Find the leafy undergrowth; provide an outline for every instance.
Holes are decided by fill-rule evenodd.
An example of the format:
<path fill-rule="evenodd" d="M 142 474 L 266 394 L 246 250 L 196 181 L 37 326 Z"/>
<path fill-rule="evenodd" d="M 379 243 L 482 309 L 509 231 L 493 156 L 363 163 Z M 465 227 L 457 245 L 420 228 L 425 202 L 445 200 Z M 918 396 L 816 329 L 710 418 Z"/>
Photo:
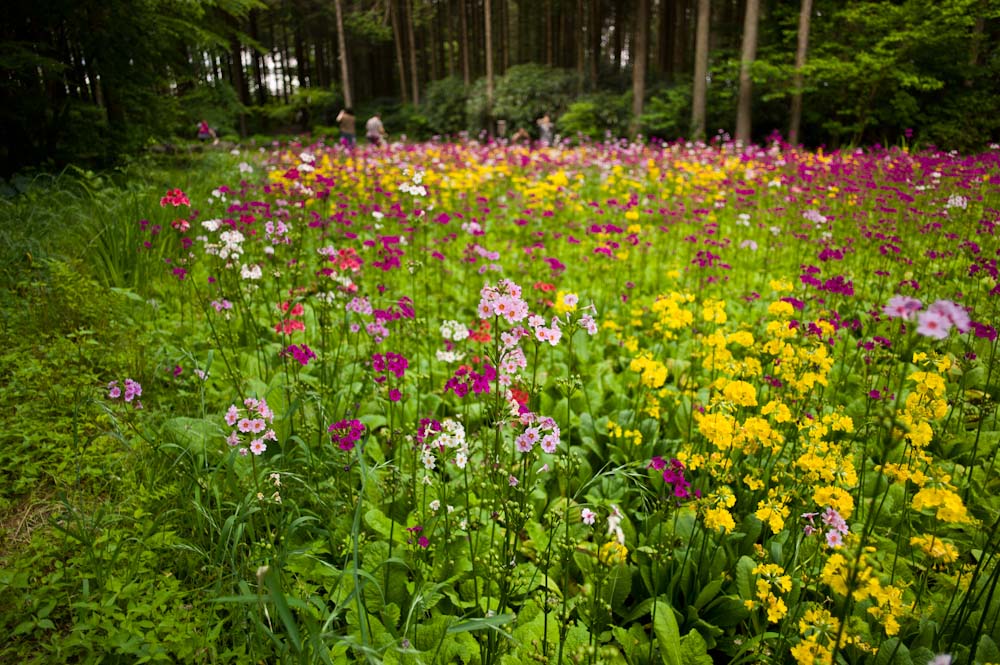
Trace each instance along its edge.
<path fill-rule="evenodd" d="M 240 156 L 208 154 L 184 170 L 147 164 L 143 177 L 82 174 L 29 184 L 3 207 L 5 250 L 0 469 L 10 480 L 0 494 L 4 539 L 0 628 L 19 638 L 0 647 L 0 659 L 52 662 L 696 663 L 970 664 L 1000 661 L 997 362 L 998 159 L 901 150 L 813 154 L 782 147 L 611 145 L 542 148 L 471 144 L 398 145 L 349 153 L 319 145 Z"/>

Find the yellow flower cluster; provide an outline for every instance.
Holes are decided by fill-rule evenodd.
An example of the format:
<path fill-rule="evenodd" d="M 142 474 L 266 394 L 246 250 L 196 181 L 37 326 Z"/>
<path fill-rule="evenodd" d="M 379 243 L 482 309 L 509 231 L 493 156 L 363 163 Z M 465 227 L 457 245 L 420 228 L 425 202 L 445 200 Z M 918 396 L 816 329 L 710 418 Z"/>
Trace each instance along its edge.
<path fill-rule="evenodd" d="M 791 577 L 785 573 L 784 569 L 776 564 L 758 564 L 751 572 L 758 576 L 755 583 L 755 597 L 758 603 L 765 608 L 769 622 L 777 624 L 787 613 L 787 607 L 783 599 L 779 597 L 777 593 L 787 594 L 792 588 Z M 749 601 L 752 605 L 754 601 Z"/>
<path fill-rule="evenodd" d="M 655 389 L 661 388 L 664 384 L 668 376 L 668 371 L 666 366 L 662 363 L 653 359 L 646 353 L 642 353 L 630 362 L 629 369 L 640 374 L 640 381 L 643 386 Z"/>
<path fill-rule="evenodd" d="M 725 485 L 721 485 L 716 491 L 706 496 L 702 503 L 707 506 L 704 515 L 704 524 L 706 529 L 710 531 L 716 531 L 720 530 L 724 533 L 731 533 L 735 528 L 735 523 L 730 510 L 736 503 L 736 499 L 731 489 Z"/>
<path fill-rule="evenodd" d="M 767 498 L 759 501 L 755 516 L 763 522 L 767 523 L 773 533 L 777 534 L 783 529 L 785 520 L 791 512 L 787 504 L 791 501 L 791 497 L 775 488 L 769 490 Z"/>
<path fill-rule="evenodd" d="M 639 430 L 631 429 L 623 429 L 620 425 L 610 420 L 607 424 L 609 435 L 612 439 L 624 440 L 635 445 L 640 445 L 643 440 L 642 434 Z"/>
<path fill-rule="evenodd" d="M 694 295 L 675 292 L 664 295 L 658 296 L 652 307 L 652 313 L 657 316 L 652 328 L 666 339 L 673 339 L 675 335 L 673 331 L 688 327 L 693 323 L 694 319 L 692 312 L 681 306 L 695 301 Z"/>
<path fill-rule="evenodd" d="M 920 550 L 932 558 L 944 564 L 954 563 L 958 558 L 958 550 L 954 545 L 939 538 L 933 535 L 912 536 L 910 540 L 910 545 Z"/>
<path fill-rule="evenodd" d="M 937 519 L 943 522 L 960 524 L 973 522 L 960 496 L 952 490 L 951 486 L 947 484 L 947 476 L 935 487 L 924 486 L 914 496 L 911 504 L 914 510 L 920 511 L 925 510 L 933 510 Z"/>

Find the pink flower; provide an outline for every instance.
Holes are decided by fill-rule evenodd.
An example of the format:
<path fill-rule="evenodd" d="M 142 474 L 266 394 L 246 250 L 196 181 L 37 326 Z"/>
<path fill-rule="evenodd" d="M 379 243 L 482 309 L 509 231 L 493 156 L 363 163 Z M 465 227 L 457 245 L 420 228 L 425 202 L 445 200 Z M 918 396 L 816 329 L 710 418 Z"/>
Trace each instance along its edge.
<path fill-rule="evenodd" d="M 921 300 L 905 296 L 893 296 L 883 308 L 883 313 L 890 318 L 902 318 L 911 321 L 914 315 L 922 306 Z"/>
<path fill-rule="evenodd" d="M 928 307 L 928 311 L 939 314 L 947 319 L 962 333 L 968 332 L 971 328 L 971 321 L 969 316 L 965 309 L 953 301 L 947 300 L 939 300 Z"/>
<path fill-rule="evenodd" d="M 937 339 L 945 339 L 948 337 L 952 324 L 949 318 L 937 311 L 931 310 L 927 310 L 918 313 L 918 324 L 917 331 L 919 334 Z"/>
<path fill-rule="evenodd" d="M 267 447 L 262 439 L 253 439 L 250 444 L 250 451 L 255 455 L 261 455 L 265 451 Z"/>
<path fill-rule="evenodd" d="M 835 530 L 830 530 L 832 531 L 827 532 L 826 537 L 827 545 L 832 548 L 838 548 L 843 545 L 843 541 L 841 533 Z"/>
<path fill-rule="evenodd" d="M 248 418 L 243 418 L 238 421 L 237 427 L 240 432 L 247 433 L 251 431 L 252 427 L 252 421 Z"/>
<path fill-rule="evenodd" d="M 227 411 L 225 416 L 225 420 L 228 426 L 232 427 L 235 426 L 239 419 L 238 409 L 235 405 L 231 405 Z"/>
<path fill-rule="evenodd" d="M 581 518 L 584 524 L 591 525 L 595 524 L 596 517 L 596 513 L 588 508 L 583 508 L 581 511 Z"/>

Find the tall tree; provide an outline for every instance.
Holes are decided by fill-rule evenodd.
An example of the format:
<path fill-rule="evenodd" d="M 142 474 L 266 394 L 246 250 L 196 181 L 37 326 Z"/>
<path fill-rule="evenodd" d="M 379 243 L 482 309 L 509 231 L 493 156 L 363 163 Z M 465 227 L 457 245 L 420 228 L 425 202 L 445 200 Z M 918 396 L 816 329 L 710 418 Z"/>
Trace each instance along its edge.
<path fill-rule="evenodd" d="M 637 6 L 634 51 L 632 55 L 633 74 L 632 89 L 633 93 L 632 118 L 629 131 L 632 136 L 636 135 L 639 130 L 645 95 L 645 81 L 648 57 L 649 13 L 649 0 L 638 0 Z"/>
<path fill-rule="evenodd" d="M 460 21 L 460 36 L 462 59 L 462 69 L 464 86 L 468 89 L 471 83 L 471 77 L 469 47 L 469 37 L 467 10 L 466 0 L 457 0 L 459 5 Z"/>
<path fill-rule="evenodd" d="M 701 140 L 705 139 L 708 56 L 709 25 L 711 16 L 710 0 L 698 0 L 694 72 L 692 94 L 691 134 L 694 140 Z"/>
<path fill-rule="evenodd" d="M 493 68 L 492 29 L 492 5 L 491 0 L 484 0 L 484 21 L 485 57 L 486 79 L 486 109 L 488 122 L 492 122 L 492 114 L 494 91 Z"/>
<path fill-rule="evenodd" d="M 413 5 L 410 0 L 403 0 L 406 11 L 406 25 L 410 59 L 411 87 L 412 97 L 414 105 L 420 105 L 419 84 L 419 76 L 417 68 L 417 46 L 415 36 L 415 21 Z"/>
<path fill-rule="evenodd" d="M 798 144 L 800 130 L 802 106 L 803 69 L 806 63 L 812 6 L 812 0 L 801 0 L 798 28 L 797 44 L 790 113 L 789 142 L 793 145 Z"/>
<path fill-rule="evenodd" d="M 346 43 L 343 21 L 343 15 L 342 0 L 335 0 L 335 9 L 338 44 L 342 86 L 345 106 L 352 107 L 353 103 L 352 92 L 350 82 Z"/>
<path fill-rule="evenodd" d="M 744 17 L 739 83 L 736 130 L 735 139 L 745 145 L 751 142 L 752 121 L 751 117 L 752 107 L 752 69 L 756 56 L 760 0 L 746 0 L 746 9 Z"/>
<path fill-rule="evenodd" d="M 401 27 L 399 4 L 399 0 L 390 0 L 389 5 L 390 16 L 393 33 L 393 38 L 402 100 L 404 104 L 409 103 L 407 88 L 405 59 L 403 53 L 403 33 Z"/>

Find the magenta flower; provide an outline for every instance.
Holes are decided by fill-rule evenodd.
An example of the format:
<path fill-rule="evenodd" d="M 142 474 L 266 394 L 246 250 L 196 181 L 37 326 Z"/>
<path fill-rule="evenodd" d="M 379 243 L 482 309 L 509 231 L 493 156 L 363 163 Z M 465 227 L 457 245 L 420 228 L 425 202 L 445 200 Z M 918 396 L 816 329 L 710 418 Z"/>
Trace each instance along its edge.
<path fill-rule="evenodd" d="M 347 420 L 343 419 L 329 426 L 328 431 L 331 435 L 331 441 L 336 444 L 342 450 L 348 451 L 353 449 L 357 441 L 361 439 L 365 431 L 365 425 L 356 419 Z"/>

